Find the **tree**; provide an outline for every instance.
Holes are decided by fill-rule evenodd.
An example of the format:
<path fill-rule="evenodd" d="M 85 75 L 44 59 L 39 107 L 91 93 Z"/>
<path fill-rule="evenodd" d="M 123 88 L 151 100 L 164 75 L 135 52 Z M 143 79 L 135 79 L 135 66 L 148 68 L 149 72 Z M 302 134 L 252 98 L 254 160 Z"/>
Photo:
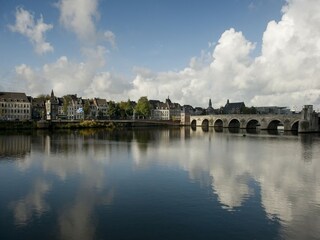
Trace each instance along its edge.
<path fill-rule="evenodd" d="M 88 99 L 89 100 L 85 100 L 85 101 L 83 109 L 85 118 L 91 113 L 90 104 L 90 100 Z"/>
<path fill-rule="evenodd" d="M 133 113 L 133 107 L 131 106 L 131 102 L 129 98 L 128 101 L 124 102 L 125 101 L 121 101 L 119 104 L 120 116 L 122 119 L 127 119 L 131 117 Z"/>
<path fill-rule="evenodd" d="M 253 107 L 247 108 L 249 107 L 244 107 L 241 109 L 241 113 L 246 114 L 256 114 L 257 113 L 256 108 L 252 106 Z"/>
<path fill-rule="evenodd" d="M 63 111 L 66 116 L 68 113 L 68 107 L 70 104 L 72 100 L 71 96 L 67 95 L 63 96 Z"/>
<path fill-rule="evenodd" d="M 117 119 L 120 115 L 120 111 L 119 104 L 115 103 L 114 101 L 110 101 L 108 104 L 108 107 L 107 114 L 110 119 Z"/>
<path fill-rule="evenodd" d="M 146 118 L 147 117 L 149 117 L 151 113 L 151 106 L 149 102 L 147 97 L 145 96 L 139 99 L 135 108 L 136 114 L 141 115 Z"/>
<path fill-rule="evenodd" d="M 35 98 L 38 98 L 42 100 L 44 103 L 45 101 L 50 99 L 50 95 L 46 94 L 48 95 L 42 94 L 39 95 Z"/>

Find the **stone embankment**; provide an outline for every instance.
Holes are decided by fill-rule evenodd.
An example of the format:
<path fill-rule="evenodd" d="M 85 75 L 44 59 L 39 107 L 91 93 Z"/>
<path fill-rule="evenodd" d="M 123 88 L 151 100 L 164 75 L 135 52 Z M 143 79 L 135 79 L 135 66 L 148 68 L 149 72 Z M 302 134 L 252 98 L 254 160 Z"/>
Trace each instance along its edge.
<path fill-rule="evenodd" d="M 70 129 L 93 128 L 106 128 L 110 129 L 119 128 L 144 127 L 161 126 L 178 126 L 181 124 L 176 122 L 168 121 L 162 121 L 140 120 L 83 120 L 79 121 L 75 120 L 73 121 L 61 120 L 51 121 L 41 120 L 39 121 L 0 121 L 0 129 L 60 129 Z"/>

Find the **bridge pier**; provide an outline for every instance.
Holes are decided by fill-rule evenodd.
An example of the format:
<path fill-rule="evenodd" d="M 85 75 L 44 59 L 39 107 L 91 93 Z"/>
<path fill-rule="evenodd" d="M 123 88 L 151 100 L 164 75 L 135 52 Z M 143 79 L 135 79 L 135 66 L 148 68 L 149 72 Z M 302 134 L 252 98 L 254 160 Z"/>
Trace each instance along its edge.
<path fill-rule="evenodd" d="M 301 133 L 315 132 L 319 132 L 319 126 L 320 122 L 318 114 L 313 110 L 313 106 L 311 105 L 305 105 L 301 113 L 301 119 L 299 122 L 299 127 L 298 132 Z"/>

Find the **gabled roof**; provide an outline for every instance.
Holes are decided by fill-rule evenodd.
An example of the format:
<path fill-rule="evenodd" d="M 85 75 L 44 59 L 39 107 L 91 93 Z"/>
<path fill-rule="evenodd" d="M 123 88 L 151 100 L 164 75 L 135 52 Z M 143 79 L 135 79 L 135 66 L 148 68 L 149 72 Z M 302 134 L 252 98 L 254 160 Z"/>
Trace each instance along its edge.
<path fill-rule="evenodd" d="M 0 100 L 5 101 L 16 101 L 29 102 L 29 101 L 25 93 L 13 92 L 0 92 Z"/>
<path fill-rule="evenodd" d="M 152 108 L 155 109 L 158 107 L 159 107 L 159 106 L 161 102 L 158 100 L 149 100 L 149 102 Z"/>
<path fill-rule="evenodd" d="M 238 102 L 230 103 L 229 100 L 228 100 L 224 108 L 224 111 L 227 112 L 232 112 L 236 110 L 236 109 L 240 110 L 242 107 L 246 107 L 245 106 L 244 102 Z"/>
<path fill-rule="evenodd" d="M 107 106 L 107 102 L 106 99 L 95 98 L 94 101 L 96 102 L 97 106 Z"/>
<path fill-rule="evenodd" d="M 32 98 L 32 105 L 35 106 L 44 106 L 45 104 L 45 100 L 42 98 Z"/>

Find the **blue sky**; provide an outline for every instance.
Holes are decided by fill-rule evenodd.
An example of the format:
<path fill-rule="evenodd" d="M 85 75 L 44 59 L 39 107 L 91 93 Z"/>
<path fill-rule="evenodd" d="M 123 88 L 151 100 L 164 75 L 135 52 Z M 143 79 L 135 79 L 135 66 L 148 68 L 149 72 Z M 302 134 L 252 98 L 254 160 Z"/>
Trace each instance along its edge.
<path fill-rule="evenodd" d="M 230 0 L 224 1 L 202 0 L 69 0 L 42 1 L 22 0 L 0 1 L 0 51 L 4 57 L 0 61 L 0 91 L 24 91 L 28 94 L 36 95 L 42 93 L 48 93 L 53 88 L 57 94 L 75 93 L 84 97 L 96 96 L 118 100 L 130 98 L 136 100 L 142 95 L 146 95 L 150 98 L 163 100 L 167 95 L 183 104 L 205 104 L 210 97 L 216 105 L 220 105 L 228 99 L 245 100 L 250 105 L 283 104 L 288 106 L 298 104 L 298 100 L 288 101 L 285 95 L 270 103 L 271 98 L 282 93 L 274 86 L 268 86 L 268 73 L 263 73 L 261 82 L 257 74 L 265 57 L 270 57 L 267 52 L 274 52 L 272 41 L 276 43 L 288 41 L 288 39 L 280 40 L 287 27 L 292 30 L 289 19 L 301 18 L 300 12 L 305 11 L 310 15 L 316 15 L 316 0 Z M 288 74 L 284 73 L 272 77 L 271 81 L 278 81 Z M 222 72 L 216 67 L 220 59 L 226 67 Z M 312 103 L 318 104 L 317 91 L 312 99 L 304 98 Z M 44 24 L 40 26 L 48 29 L 41 31 L 36 27 L 40 20 Z M 298 87 L 290 91 L 297 95 L 299 91 L 307 91 Z M 231 58 L 226 57 L 234 54 L 237 63 L 230 63 Z M 257 86 L 248 87 L 248 82 L 258 81 Z M 277 70 L 268 68 L 275 67 L 268 64 L 265 68 L 272 72 Z M 17 19 L 22 16 L 28 16 L 29 20 L 25 18 L 18 23 Z M 270 87 L 269 91 L 262 92 L 261 87 Z M 29 28 L 24 28 L 24 21 L 29 21 Z M 236 64 L 240 66 L 227 71 L 229 67 Z M 279 46 L 279 51 L 287 51 L 284 46 Z M 304 19 L 317 25 L 317 20 L 313 20 Z M 308 6 L 300 9 L 301 2 Z M 227 44 L 222 53 L 218 50 Z M 226 87 L 221 87 L 221 83 L 228 83 Z M 298 34 L 302 27 L 293 32 Z M 312 89 L 317 89 L 319 85 L 314 85 Z M 267 58 L 270 63 L 275 61 Z M 238 80 L 241 76 L 246 79 Z M 180 92 L 176 91 L 181 86 Z"/>
<path fill-rule="evenodd" d="M 117 49 L 109 48 L 109 68 L 129 74 L 134 66 L 147 67 L 157 71 L 173 70 L 182 68 L 188 64 L 190 58 L 197 55 L 203 50 L 207 50 L 209 42 L 215 43 L 224 31 L 232 27 L 242 32 L 252 41 L 261 44 L 261 37 L 267 23 L 271 20 L 279 20 L 281 16 L 281 8 L 284 1 L 274 0 L 235 0 L 221 1 L 203 0 L 199 1 L 191 0 L 138 0 L 134 1 L 124 0 L 100 0 L 98 10 L 100 17 L 95 20 L 97 29 L 104 30 L 109 29 L 116 35 L 117 43 Z M 2 42 L 0 51 L 11 57 L 1 63 L 4 69 L 9 69 L 18 64 L 27 63 L 35 67 L 47 61 L 52 61 L 62 55 L 77 59 L 82 58 L 79 52 L 80 46 L 75 35 L 69 32 L 59 24 L 59 9 L 54 5 L 59 1 L 20 1 L 14 0 L 1 2 L 1 36 Z M 27 38 L 9 30 L 7 25 L 14 24 L 16 7 L 21 7 L 34 14 L 35 18 L 39 18 L 41 14 L 45 22 L 54 26 L 46 35 L 47 41 L 52 43 L 55 48 L 53 53 L 38 56 L 33 50 Z"/>

